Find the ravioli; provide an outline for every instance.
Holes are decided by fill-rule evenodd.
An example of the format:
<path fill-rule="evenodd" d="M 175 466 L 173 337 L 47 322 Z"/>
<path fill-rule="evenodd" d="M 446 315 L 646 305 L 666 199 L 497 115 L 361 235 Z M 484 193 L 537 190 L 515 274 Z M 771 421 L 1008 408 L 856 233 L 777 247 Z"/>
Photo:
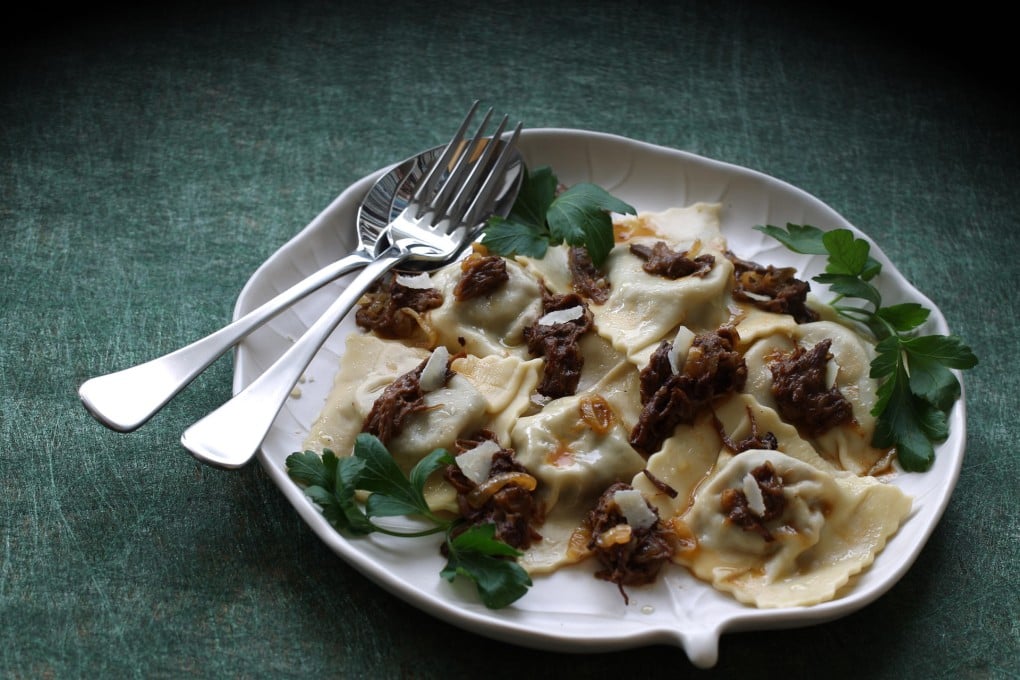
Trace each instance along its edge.
<path fill-rule="evenodd" d="M 342 456 L 349 454 L 365 419 L 375 402 L 396 378 L 413 369 L 429 356 L 428 350 L 408 346 L 398 341 L 381 339 L 375 336 L 356 333 L 348 336 L 331 391 L 319 416 L 312 425 L 303 445 L 304 449 L 318 451 L 329 449 Z"/>
<path fill-rule="evenodd" d="M 494 434 L 501 445 L 510 446 L 510 432 L 517 420 L 530 406 L 530 397 L 538 382 L 541 360 L 535 359 L 526 361 L 513 357 L 499 357 L 494 355 L 482 358 L 470 355 L 452 361 L 452 369 L 470 382 L 484 401 L 484 407 L 487 418 L 485 428 Z"/>
<path fill-rule="evenodd" d="M 699 203 L 685 208 L 674 208 L 658 213 L 640 213 L 634 217 L 621 217 L 616 220 L 617 243 L 603 268 L 612 285 L 607 302 L 590 306 L 599 334 L 640 367 L 643 356 L 683 323 L 702 330 L 716 327 L 728 317 L 724 295 L 732 275 L 733 266 L 725 256 L 725 241 L 719 229 L 719 205 Z M 691 276 L 672 280 L 642 270 L 643 261 L 629 250 L 630 244 L 653 245 L 659 241 L 665 241 L 678 251 L 694 250 L 701 254 L 711 254 L 716 262 L 706 277 Z M 548 250 L 544 258 L 517 258 L 555 294 L 572 292 L 567 247 L 559 246 Z"/>
<path fill-rule="evenodd" d="M 427 323 L 437 333 L 437 342 L 444 345 L 453 353 L 464 352 L 481 357 L 492 355 L 527 358 L 528 354 L 523 338 L 523 331 L 542 315 L 542 290 L 538 281 L 527 273 L 520 264 L 507 260 L 508 282 L 491 294 L 463 301 L 457 300 L 452 292 L 461 276 L 461 265 L 454 263 L 433 274 L 433 285 L 445 293 L 443 305 L 426 314 Z"/>
<path fill-rule="evenodd" d="M 758 434 L 771 433 L 776 439 L 779 451 L 822 470 L 834 470 L 791 425 L 782 422 L 774 410 L 762 405 L 750 394 L 734 394 L 713 410 L 702 413 L 693 425 L 680 425 L 659 451 L 648 458 L 647 469 L 654 478 L 668 485 L 677 495 L 670 497 L 659 490 L 643 472 L 633 477 L 632 486 L 642 491 L 663 517 L 679 516 L 690 507 L 695 492 L 702 483 L 734 454 L 722 441 L 720 431 L 734 442 L 739 442 L 751 436 L 754 429 Z"/>
<path fill-rule="evenodd" d="M 777 335 L 781 336 L 792 337 L 797 333 L 797 323 L 790 315 L 764 311 L 752 305 L 731 300 L 729 307 L 731 317 L 727 323 L 735 328 L 739 337 L 740 349 L 745 351 L 757 340 Z"/>
<path fill-rule="evenodd" d="M 407 473 L 425 455 L 438 448 L 453 450 L 455 441 L 486 429 L 493 432 L 502 443 L 509 443 L 511 426 L 528 407 L 530 395 L 538 379 L 539 360 L 524 361 L 515 357 L 457 358 L 451 364 L 454 373 L 445 386 L 424 393 L 425 409 L 409 416 L 401 432 L 388 443 L 387 447 L 400 467 Z M 337 455 L 348 455 L 373 405 L 387 387 L 403 374 L 414 369 L 429 355 L 428 351 L 368 335 L 349 335 L 329 399 L 303 444 L 306 450 L 332 449 Z M 436 475 L 426 488 L 426 498 L 433 509 L 455 510 L 455 493 Z"/>
<path fill-rule="evenodd" d="M 875 419 L 871 412 L 877 399 L 877 383 L 868 375 L 875 350 L 856 333 L 842 324 L 831 321 L 819 321 L 800 325 L 766 337 L 752 344 L 745 354 L 749 377 L 744 389 L 764 405 L 775 408 L 776 401 L 772 393 L 773 379 L 769 363 L 789 353 L 797 346 L 810 347 L 825 339 L 831 340 L 829 369 L 833 383 L 852 406 L 853 421 L 812 438 L 812 442 L 822 455 L 843 469 L 866 475 L 885 458 L 886 452 L 870 446 L 875 426 Z"/>
<path fill-rule="evenodd" d="M 732 276 L 733 266 L 721 252 L 705 249 L 700 252 L 715 256 L 715 264 L 705 277 L 691 276 L 673 280 L 645 272 L 642 267 L 644 263 L 627 248 L 617 246 L 611 253 L 606 264 L 607 275 L 612 284 L 611 292 L 605 304 L 591 307 L 598 332 L 609 340 L 615 348 L 633 360 L 642 355 L 642 351 L 655 346 L 662 340 L 674 334 L 678 326 L 685 325 L 695 330 L 706 330 L 718 327 L 729 316 L 723 297 Z M 636 238 L 630 242 L 652 246 L 658 239 Z"/>
<path fill-rule="evenodd" d="M 686 548 L 676 552 L 675 560 L 718 589 L 732 594 L 737 600 L 762 608 L 805 606 L 833 599 L 850 578 L 870 565 L 910 512 L 912 501 L 896 487 L 845 472 L 827 472 L 779 451 L 751 450 L 735 456 L 722 466 L 697 494 L 691 509 L 680 518 L 691 533 Z M 725 493 L 746 490 L 748 476 L 765 463 L 773 467 L 780 479 L 785 506 L 779 516 L 764 523 L 771 539 L 736 525 L 723 509 Z"/>
<path fill-rule="evenodd" d="M 548 404 L 539 413 L 519 419 L 511 434 L 516 457 L 540 482 L 542 498 L 549 512 L 559 505 L 577 508 L 579 513 L 585 512 L 602 491 L 615 481 L 628 480 L 645 465 L 644 459 L 628 443 L 629 431 L 616 416 L 612 418 L 604 429 L 585 421 L 583 410 L 583 400 L 597 398 L 595 393 L 560 398 Z"/>

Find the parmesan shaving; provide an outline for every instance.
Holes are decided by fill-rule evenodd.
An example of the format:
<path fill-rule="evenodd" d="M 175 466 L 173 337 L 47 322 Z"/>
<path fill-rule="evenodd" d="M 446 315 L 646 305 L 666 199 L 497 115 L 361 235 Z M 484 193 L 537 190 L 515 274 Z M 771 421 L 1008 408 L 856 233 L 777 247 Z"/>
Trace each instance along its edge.
<path fill-rule="evenodd" d="M 687 355 L 693 342 L 695 335 L 690 329 L 685 326 L 681 326 L 676 335 L 671 348 L 667 354 L 673 374 L 679 373 L 686 361 Z"/>
<path fill-rule="evenodd" d="M 748 472 L 743 479 L 743 491 L 747 500 L 748 506 L 752 513 L 759 517 L 763 517 L 766 509 L 763 496 L 757 480 L 751 472 Z"/>
<path fill-rule="evenodd" d="M 446 381 L 446 374 L 449 358 L 449 352 L 445 346 L 439 346 L 432 352 L 423 369 L 419 381 L 420 387 L 425 392 L 431 392 L 443 386 Z"/>
<path fill-rule="evenodd" d="M 828 361 L 826 367 L 826 385 L 827 389 L 831 389 L 835 386 L 840 367 L 837 363 L 834 358 Z"/>
<path fill-rule="evenodd" d="M 401 285 L 408 288 L 422 290 L 430 289 L 434 287 L 428 274 L 423 272 L 415 275 L 396 274 L 396 282 Z"/>
<path fill-rule="evenodd" d="M 485 440 L 475 447 L 456 456 L 455 461 L 463 474 L 474 483 L 479 485 L 486 481 L 490 473 L 493 455 L 500 450 L 500 446 L 492 440 Z"/>
<path fill-rule="evenodd" d="M 583 306 L 575 306 L 566 309 L 553 311 L 546 314 L 539 319 L 537 323 L 544 326 L 550 326 L 571 321 L 582 317 L 584 313 Z"/>
<path fill-rule="evenodd" d="M 773 298 L 767 295 L 756 293 L 750 291 L 742 290 L 741 293 L 745 296 L 753 300 L 761 302 L 770 302 Z"/>
<path fill-rule="evenodd" d="M 641 492 L 635 489 L 626 489 L 617 491 L 613 495 L 613 500 L 632 528 L 638 530 L 646 529 L 654 525 L 657 520 L 656 514 L 648 506 Z"/>

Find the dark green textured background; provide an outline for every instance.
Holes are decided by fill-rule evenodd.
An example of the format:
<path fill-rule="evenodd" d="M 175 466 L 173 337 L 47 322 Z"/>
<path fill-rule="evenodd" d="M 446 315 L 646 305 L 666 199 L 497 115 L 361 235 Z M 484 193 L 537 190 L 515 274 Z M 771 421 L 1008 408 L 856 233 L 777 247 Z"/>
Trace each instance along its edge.
<path fill-rule="evenodd" d="M 444 677 L 489 676 L 760 677 L 766 658 L 770 677 L 1020 677 L 1020 499 L 1016 448 L 1018 188 L 1020 184 L 1015 58 L 1009 56 L 1004 19 L 963 6 L 931 28 L 861 4 L 822 11 L 811 4 L 720 2 L 554 3 L 271 2 L 181 5 L 141 11 L 99 7 L 68 16 L 41 4 L 22 26 L 7 18 L 0 96 L 0 677 Z M 905 578 L 875 603 L 840 621 L 805 629 L 724 635 L 716 669 L 695 671 L 679 649 L 662 647 L 580 657 L 532 651 L 495 642 L 438 622 L 375 587 L 321 545 L 256 465 L 230 473 L 201 466 L 177 444 L 182 429 L 229 397 L 231 360 L 224 358 L 148 425 L 130 436 L 110 433 L 88 417 L 75 396 L 83 379 L 158 355 L 213 330 L 229 319 L 236 294 L 257 266 L 356 178 L 441 140 L 474 97 L 537 126 L 577 127 L 620 134 L 755 168 L 807 189 L 873 236 L 910 279 L 942 308 L 952 328 L 977 350 L 982 363 L 967 375 L 968 449 L 958 487 L 929 543 Z"/>

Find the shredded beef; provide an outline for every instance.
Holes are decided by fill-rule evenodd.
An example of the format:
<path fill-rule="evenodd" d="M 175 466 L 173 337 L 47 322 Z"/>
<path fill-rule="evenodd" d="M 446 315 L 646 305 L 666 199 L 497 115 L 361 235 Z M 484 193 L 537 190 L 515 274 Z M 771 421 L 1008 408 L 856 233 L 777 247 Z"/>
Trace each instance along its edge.
<path fill-rule="evenodd" d="M 687 251 L 679 252 L 672 250 L 664 241 L 658 241 L 651 247 L 641 244 L 630 244 L 630 252 L 645 261 L 641 268 L 647 273 L 675 280 L 687 276 L 704 277 L 710 272 L 715 262 L 714 256 L 708 254 L 696 256 L 693 260 L 687 256 Z"/>
<path fill-rule="evenodd" d="M 800 428 L 811 436 L 817 436 L 839 425 L 850 423 L 853 419 L 852 406 L 836 386 L 826 388 L 827 362 L 833 357 L 830 353 L 831 339 L 824 339 L 808 350 L 798 347 L 788 356 L 768 364 L 773 378 L 772 393 L 776 400 L 779 412 L 783 419 Z"/>
<path fill-rule="evenodd" d="M 530 355 L 544 358 L 543 377 L 536 391 L 547 397 L 556 398 L 575 394 L 585 360 L 579 348 L 579 339 L 593 326 L 588 308 L 578 294 L 557 295 L 543 292 L 543 314 L 579 306 L 584 310 L 580 318 L 551 325 L 534 324 L 524 330 L 523 334 Z"/>
<path fill-rule="evenodd" d="M 688 394 L 693 389 L 693 381 L 682 374 L 678 374 L 671 377 L 647 399 L 637 422 L 631 433 L 629 442 L 634 449 L 647 456 L 659 450 L 664 442 L 680 423 L 692 423 L 700 404 Z"/>
<path fill-rule="evenodd" d="M 423 289 L 412 288 L 401 285 L 394 276 L 389 279 L 388 283 L 381 283 L 363 297 L 355 316 L 357 325 L 388 339 L 405 339 L 411 337 L 419 327 L 412 312 L 420 314 L 440 306 L 443 301 L 443 294 L 435 288 Z"/>
<path fill-rule="evenodd" d="M 678 496 L 678 492 L 673 488 L 652 474 L 648 468 L 643 468 L 642 471 L 643 475 L 651 482 L 658 492 L 664 494 L 673 500 Z"/>
<path fill-rule="evenodd" d="M 716 398 L 742 389 L 747 377 L 747 369 L 744 359 L 735 349 L 739 339 L 735 328 L 724 326 L 713 332 L 700 334 L 695 337 L 685 363 L 678 373 L 673 374 L 668 359 L 671 343 L 664 340 L 653 355 L 649 364 L 640 374 L 642 412 L 631 434 L 630 443 L 636 450 L 646 455 L 654 453 L 671 434 L 677 425 L 692 423 L 699 410 Z"/>
<path fill-rule="evenodd" d="M 374 403 L 362 426 L 362 431 L 375 435 L 385 444 L 400 434 L 408 417 L 428 408 L 424 401 L 424 393 L 420 385 L 420 376 L 428 360 L 427 358 L 414 369 L 400 376 L 384 390 L 382 394 Z M 447 381 L 453 373 L 448 364 L 446 377 Z"/>
<path fill-rule="evenodd" d="M 673 373 L 668 355 L 672 347 L 672 343 L 664 340 L 653 353 L 647 365 L 639 374 L 640 398 L 642 405 L 646 405 L 663 385 L 672 377 Z"/>
<path fill-rule="evenodd" d="M 489 295 L 509 281 L 509 276 L 505 259 L 500 256 L 474 254 L 462 261 L 461 266 L 462 275 L 454 290 L 454 296 L 457 301 L 464 301 Z"/>
<path fill-rule="evenodd" d="M 614 495 L 617 491 L 632 488 L 628 484 L 618 481 L 605 490 L 586 518 L 586 524 L 592 534 L 587 548 L 592 551 L 603 568 L 595 573 L 596 577 L 616 584 L 625 602 L 629 603 L 629 598 L 624 589 L 624 585 L 640 585 L 652 583 L 663 565 L 669 560 L 673 552 L 673 535 L 658 521 L 644 529 L 630 528 L 629 540 L 602 545 L 600 539 L 607 532 L 628 522 L 615 502 Z M 653 506 L 649 506 L 657 518 L 659 513 Z"/>
<path fill-rule="evenodd" d="M 571 285 L 577 293 L 589 299 L 595 304 L 601 305 L 607 301 L 611 286 L 609 280 L 599 268 L 594 265 L 586 248 L 582 247 L 572 247 L 568 252 L 568 262 L 572 278 Z"/>
<path fill-rule="evenodd" d="M 494 524 L 496 538 L 509 545 L 520 550 L 526 549 L 543 537 L 534 528 L 545 520 L 541 503 L 535 499 L 534 492 L 512 482 L 505 485 L 493 494 L 479 507 L 475 507 L 468 499 L 469 494 L 477 488 L 476 484 L 465 476 L 457 465 L 446 466 L 443 473 L 444 477 L 457 492 L 457 504 L 461 515 L 466 521 L 453 535 L 458 535 L 471 526 L 483 524 Z M 513 450 L 502 448 L 493 455 L 489 479 L 508 473 L 531 474 L 515 460 Z M 495 436 L 488 432 L 483 432 L 473 440 L 456 442 L 461 451 L 469 449 L 486 439 L 495 440 Z"/>
<path fill-rule="evenodd" d="M 777 268 L 771 265 L 765 266 L 738 258 L 729 251 L 726 256 L 734 263 L 734 281 L 733 296 L 736 300 L 748 302 L 765 311 L 792 315 L 797 323 L 805 323 L 818 320 L 819 316 L 816 311 L 806 306 L 807 293 L 811 290 L 808 283 L 795 277 L 796 272 L 795 268 Z M 763 296 L 769 299 L 764 300 L 754 296 Z"/>
<path fill-rule="evenodd" d="M 764 523 L 782 516 L 786 503 L 782 482 L 771 463 L 766 462 L 750 471 L 761 492 L 764 503 L 764 512 L 760 516 L 750 509 L 746 495 L 743 490 L 731 488 L 724 490 L 721 496 L 721 507 L 728 520 L 746 531 L 757 533 L 768 543 L 775 539 Z"/>
<path fill-rule="evenodd" d="M 749 450 L 778 450 L 778 442 L 774 433 L 770 432 L 759 433 L 757 423 L 749 406 L 746 410 L 750 423 L 751 431 L 748 436 L 739 441 L 735 441 L 728 436 L 723 425 L 713 413 L 714 424 L 725 447 L 733 453 L 739 453 Z"/>

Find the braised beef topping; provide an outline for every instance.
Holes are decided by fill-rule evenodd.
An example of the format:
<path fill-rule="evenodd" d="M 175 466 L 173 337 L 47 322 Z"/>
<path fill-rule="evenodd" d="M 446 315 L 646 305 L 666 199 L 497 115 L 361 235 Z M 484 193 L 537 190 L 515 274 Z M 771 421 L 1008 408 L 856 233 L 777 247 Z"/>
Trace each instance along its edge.
<path fill-rule="evenodd" d="M 668 354 L 672 348 L 672 343 L 668 341 L 662 341 L 658 347 L 651 356 L 649 362 L 639 374 L 640 398 L 642 405 L 647 404 L 661 387 L 674 375 Z"/>
<path fill-rule="evenodd" d="M 579 339 L 593 326 L 588 308 L 578 294 L 557 295 L 543 292 L 543 314 L 579 306 L 583 308 L 583 313 L 579 318 L 550 325 L 535 324 L 524 329 L 523 336 L 531 355 L 544 358 L 543 377 L 537 389 L 539 394 L 552 398 L 557 398 L 574 394 L 579 381 L 584 359 L 579 347 Z"/>
<path fill-rule="evenodd" d="M 832 357 L 830 353 L 831 339 L 824 339 L 808 350 L 798 347 L 790 354 L 769 364 L 773 379 L 771 391 L 776 399 L 778 410 L 783 419 L 798 427 L 811 436 L 817 436 L 839 425 L 850 423 L 853 419 L 852 406 L 835 385 L 830 388 L 826 386 L 827 364 Z"/>
<path fill-rule="evenodd" d="M 700 405 L 697 400 L 692 398 L 688 393 L 694 389 L 694 381 L 682 374 L 669 376 L 646 400 L 642 391 L 643 408 L 638 420 L 631 433 L 629 442 L 634 449 L 646 456 L 650 455 L 660 449 L 663 443 L 673 432 L 677 425 L 692 422 Z"/>
<path fill-rule="evenodd" d="M 568 253 L 568 261 L 572 279 L 571 284 L 575 292 L 589 299 L 595 304 L 601 305 L 607 301 L 611 286 L 609 280 L 601 270 L 594 265 L 586 248 L 581 246 L 571 247 Z"/>
<path fill-rule="evenodd" d="M 818 320 L 819 314 L 805 305 L 810 286 L 807 282 L 796 278 L 795 268 L 777 268 L 771 265 L 765 266 L 738 258 L 732 252 L 727 252 L 727 257 L 734 263 L 734 281 L 733 296 L 735 300 L 748 302 L 765 311 L 792 315 L 796 323 L 805 323 Z"/>
<path fill-rule="evenodd" d="M 786 498 L 783 492 L 783 485 L 782 480 L 772 465 L 767 461 L 750 472 L 755 479 L 763 497 L 765 511 L 762 516 L 764 520 L 769 521 L 781 516 L 786 507 Z"/>
<path fill-rule="evenodd" d="M 748 506 L 747 498 L 743 491 L 733 488 L 728 488 L 721 493 L 721 510 L 730 522 L 746 531 L 752 531 L 759 534 L 765 541 L 771 542 L 774 538 L 758 516 L 751 512 Z"/>
<path fill-rule="evenodd" d="M 454 445 L 455 455 L 470 449 L 485 441 L 490 440 L 498 443 L 496 434 L 488 429 L 482 429 L 471 436 L 455 440 Z"/>
<path fill-rule="evenodd" d="M 435 288 L 419 289 L 401 285 L 394 276 L 386 282 L 382 282 L 363 297 L 355 316 L 357 325 L 388 339 L 409 339 L 419 327 L 414 313 L 420 314 L 440 306 L 444 299 L 442 293 Z"/>
<path fill-rule="evenodd" d="M 464 301 L 489 295 L 509 281 L 509 276 L 505 259 L 495 255 L 482 255 L 475 253 L 461 262 L 462 275 L 454 290 L 454 296 L 457 301 Z"/>
<path fill-rule="evenodd" d="M 742 389 L 747 377 L 747 369 L 744 359 L 735 349 L 739 339 L 735 328 L 724 326 L 713 332 L 698 334 L 693 341 L 685 362 L 678 373 L 673 374 L 667 357 L 672 343 L 663 341 L 640 376 L 642 412 L 630 438 L 630 444 L 639 452 L 648 455 L 658 450 L 678 425 L 692 423 L 700 409 L 716 398 Z"/>
<path fill-rule="evenodd" d="M 735 349 L 739 341 L 739 336 L 735 328 L 723 325 L 714 332 L 700 334 L 696 336 L 688 353 L 682 372 L 696 381 L 693 395 L 700 401 L 705 403 L 718 396 L 742 389 L 747 377 L 746 365 L 742 356 Z"/>
<path fill-rule="evenodd" d="M 640 585 L 652 583 L 663 565 L 668 562 L 673 552 L 673 534 L 658 521 L 646 528 L 637 528 L 627 525 L 627 520 L 615 502 L 614 495 L 617 491 L 631 489 L 630 485 L 618 481 L 605 490 L 585 520 L 591 536 L 588 546 L 603 568 L 595 573 L 596 578 L 615 583 L 624 599 L 625 603 L 629 603 L 629 597 L 624 589 L 624 585 Z M 648 506 L 657 518 L 659 512 L 652 506 Z"/>
<path fill-rule="evenodd" d="M 775 540 L 765 523 L 781 516 L 786 506 L 786 500 L 783 490 L 782 480 L 777 474 L 771 463 L 766 462 L 751 471 L 764 500 L 764 511 L 760 516 L 750 508 L 747 497 L 743 490 L 731 488 L 724 490 L 721 496 L 721 509 L 729 521 L 746 531 L 757 533 L 767 542 Z"/>
<path fill-rule="evenodd" d="M 676 279 L 688 276 L 704 277 L 709 273 L 714 265 L 715 259 L 711 254 L 699 255 L 692 259 L 687 256 L 687 251 L 682 252 L 674 251 L 664 241 L 658 241 L 651 247 L 641 244 L 630 244 L 630 252 L 645 261 L 641 268 L 647 273 L 664 277 L 670 279 Z"/>
<path fill-rule="evenodd" d="M 424 401 L 424 393 L 420 385 L 420 376 L 428 360 L 427 358 L 414 369 L 400 376 L 384 390 L 382 394 L 374 403 L 362 426 L 362 431 L 375 435 L 385 444 L 401 433 L 408 416 L 428 408 Z M 446 380 L 454 374 L 447 364 Z"/>
<path fill-rule="evenodd" d="M 543 507 L 530 490 L 513 481 L 515 476 L 529 475 L 528 470 L 515 460 L 513 450 L 502 448 L 493 455 L 489 479 L 505 478 L 511 480 L 486 497 L 485 502 L 479 505 L 472 502 L 472 491 L 477 493 L 478 485 L 465 476 L 456 464 L 448 465 L 443 472 L 444 477 L 456 491 L 459 513 L 466 520 L 452 535 L 458 535 L 472 526 L 483 524 L 494 524 L 496 538 L 511 546 L 520 550 L 526 549 L 543 537 L 534 529 L 544 521 Z M 483 432 L 472 440 L 457 441 L 458 447 L 462 452 L 487 439 L 496 440 L 492 432 Z"/>
<path fill-rule="evenodd" d="M 725 447 L 733 453 L 739 453 L 749 450 L 778 450 L 778 441 L 774 434 L 770 432 L 759 433 L 757 424 L 750 406 L 746 410 L 749 419 L 751 432 L 743 440 L 735 441 L 728 436 L 721 421 L 713 414 L 714 423 L 718 433 Z"/>

